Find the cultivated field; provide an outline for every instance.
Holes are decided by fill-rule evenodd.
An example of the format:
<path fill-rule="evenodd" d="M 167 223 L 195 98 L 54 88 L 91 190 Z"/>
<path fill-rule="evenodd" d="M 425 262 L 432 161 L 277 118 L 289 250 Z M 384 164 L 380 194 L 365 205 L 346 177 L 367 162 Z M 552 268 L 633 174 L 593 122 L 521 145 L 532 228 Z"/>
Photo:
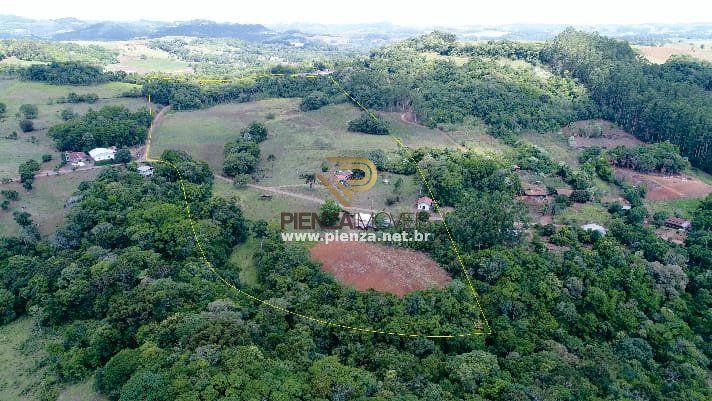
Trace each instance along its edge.
<path fill-rule="evenodd" d="M 670 175 L 666 175 L 651 173 L 640 173 L 627 169 L 615 168 L 616 174 L 623 177 L 634 185 L 646 185 L 647 189 L 646 199 L 657 201 L 662 200 L 703 198 L 712 191 L 712 185 L 706 183 L 696 177 L 686 174 Z"/>
<path fill-rule="evenodd" d="M 320 243 L 309 249 L 313 257 L 322 263 L 322 269 L 334 275 L 337 280 L 343 284 L 349 285 L 361 291 L 372 289 L 401 296 L 413 291 L 431 288 L 440 288 L 451 280 L 447 273 L 435 262 L 426 255 L 411 249 L 389 247 L 362 242 L 335 242 L 330 244 Z"/>
<path fill-rule="evenodd" d="M 111 71 L 124 71 L 128 73 L 138 73 L 142 74 L 154 72 L 175 73 L 190 73 L 193 71 L 189 64 L 176 58 L 167 52 L 158 49 L 154 49 L 147 46 L 148 40 L 128 40 L 130 41 L 95 42 L 79 42 L 77 43 L 97 45 L 112 50 L 118 51 L 117 62 L 106 66 L 106 70 Z"/>
<path fill-rule="evenodd" d="M 644 143 L 633 135 L 619 128 L 614 124 L 608 121 L 607 120 L 584 120 L 575 122 L 562 129 L 562 133 L 570 137 L 569 143 L 573 148 L 601 147 L 606 149 L 610 149 L 619 146 L 633 146 Z M 595 132 L 598 136 L 590 136 Z"/>
<path fill-rule="evenodd" d="M 88 171 L 81 171 L 48 177 L 38 177 L 35 181 L 33 189 L 29 192 L 25 191 L 19 183 L 15 183 L 0 185 L 0 189 L 16 189 L 20 194 L 20 200 L 10 202 L 10 210 L 0 210 L 0 236 L 7 236 L 16 234 L 20 232 L 20 226 L 13 220 L 12 211 L 25 211 L 31 214 L 34 222 L 39 224 L 38 229 L 44 235 L 51 234 L 62 223 L 68 209 L 64 207 L 66 201 L 77 188 L 82 181 L 90 181 L 98 175 L 98 170 L 90 170 Z"/>
<path fill-rule="evenodd" d="M 148 102 L 140 98 L 125 98 L 119 97 L 122 93 L 138 86 L 132 84 L 115 82 L 96 85 L 80 86 L 51 85 L 37 82 L 26 82 L 13 79 L 0 80 L 0 102 L 5 103 L 8 107 L 4 118 L 0 120 L 0 178 L 18 176 L 18 166 L 29 159 L 41 160 L 41 156 L 45 154 L 51 154 L 53 158 L 52 166 L 60 162 L 60 155 L 54 147 L 53 141 L 47 136 L 47 130 L 53 125 L 61 122 L 60 111 L 66 108 L 71 109 L 77 113 L 85 113 L 89 108 L 98 109 L 105 105 L 114 104 L 121 104 L 133 110 L 149 106 Z M 38 118 L 33 121 L 36 130 L 24 134 L 19 128 L 18 124 L 20 119 L 16 116 L 22 104 L 35 104 L 38 108 Z M 79 94 L 90 93 L 96 93 L 100 98 L 95 104 L 80 103 L 55 103 L 59 97 L 66 97 L 71 91 Z M 18 139 L 12 139 L 7 138 L 13 131 L 17 133 Z"/>
<path fill-rule="evenodd" d="M 671 55 L 688 55 L 703 60 L 712 61 L 712 41 L 706 40 L 681 40 L 674 43 L 667 43 L 661 46 L 634 46 L 638 51 L 650 61 L 654 63 L 664 63 Z"/>

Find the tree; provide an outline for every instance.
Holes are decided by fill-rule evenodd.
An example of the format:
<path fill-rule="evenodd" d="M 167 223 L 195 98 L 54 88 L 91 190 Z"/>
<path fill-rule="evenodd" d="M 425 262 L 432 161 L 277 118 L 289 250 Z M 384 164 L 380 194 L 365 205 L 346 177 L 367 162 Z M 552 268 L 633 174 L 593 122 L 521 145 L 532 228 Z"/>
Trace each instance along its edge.
<path fill-rule="evenodd" d="M 42 162 L 45 163 L 46 163 L 52 160 L 53 156 L 50 154 L 43 154 L 42 157 Z"/>
<path fill-rule="evenodd" d="M 328 104 L 329 102 L 328 98 L 321 92 L 312 92 L 305 97 L 301 102 L 299 106 L 300 110 L 307 111 L 316 110 Z"/>
<path fill-rule="evenodd" d="M 3 118 L 5 116 L 6 110 L 6 104 L 1 102 L 0 103 L 0 118 Z"/>
<path fill-rule="evenodd" d="M 569 198 L 572 202 L 579 203 L 585 203 L 589 201 L 590 199 L 590 195 L 588 191 L 584 189 L 575 189 L 577 190 L 573 190 L 569 197 Z"/>
<path fill-rule="evenodd" d="M 500 244 L 512 244 L 516 242 L 519 236 L 514 226 L 515 222 L 523 221 L 525 214 L 521 205 L 515 202 L 511 195 L 501 192 L 488 193 L 484 192 L 468 192 L 455 207 L 455 211 L 447 215 L 447 222 L 450 227 L 455 240 L 467 250 L 488 248 Z"/>
<path fill-rule="evenodd" d="M 316 175 L 313 173 L 304 173 L 300 174 L 300 176 L 304 180 L 306 184 L 308 184 L 310 188 L 313 188 L 313 184 L 316 183 Z"/>
<path fill-rule="evenodd" d="M 329 199 L 320 206 L 319 211 L 319 219 L 321 224 L 325 226 L 332 226 L 338 222 L 341 209 L 338 203 L 333 200 Z"/>
<path fill-rule="evenodd" d="M 349 121 L 348 126 L 348 131 L 365 133 L 379 135 L 385 135 L 389 133 L 389 124 L 384 120 L 379 117 L 374 117 L 369 113 L 364 113 L 357 119 Z"/>
<path fill-rule="evenodd" d="M 265 125 L 261 123 L 257 122 L 252 122 L 250 125 L 241 131 L 242 134 L 245 139 L 259 143 L 265 140 L 268 135 L 268 131 Z"/>
<path fill-rule="evenodd" d="M 40 165 L 37 161 L 30 159 L 19 166 L 18 171 L 19 169 L 20 178 L 21 182 L 25 182 L 25 181 L 33 179 L 36 172 L 40 171 Z"/>
<path fill-rule="evenodd" d="M 223 173 L 227 176 L 232 177 L 243 174 L 248 174 L 254 171 L 259 160 L 252 154 L 247 152 L 238 152 L 236 153 L 230 153 L 225 156 L 223 167 Z"/>
<path fill-rule="evenodd" d="M 13 217 L 19 226 L 24 227 L 31 225 L 32 221 L 31 214 L 27 212 L 20 212 L 17 211 L 13 212 Z"/>
<path fill-rule="evenodd" d="M 20 106 L 19 110 L 21 115 L 26 119 L 33 119 L 37 118 L 38 114 L 38 109 L 36 105 L 30 104 L 24 104 Z"/>
<path fill-rule="evenodd" d="M 118 149 L 114 157 L 114 161 L 117 163 L 127 164 L 128 163 L 132 160 L 131 151 L 127 148 L 123 147 L 123 148 Z"/>
<path fill-rule="evenodd" d="M 34 125 L 32 121 L 28 119 L 24 119 L 19 122 L 19 126 L 22 131 L 25 132 L 30 132 L 34 130 Z"/>

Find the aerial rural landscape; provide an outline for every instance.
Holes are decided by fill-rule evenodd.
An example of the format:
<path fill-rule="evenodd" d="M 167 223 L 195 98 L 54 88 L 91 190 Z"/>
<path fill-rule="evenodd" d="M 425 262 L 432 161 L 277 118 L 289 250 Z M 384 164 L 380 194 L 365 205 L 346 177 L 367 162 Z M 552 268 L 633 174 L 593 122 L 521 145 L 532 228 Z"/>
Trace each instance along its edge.
<path fill-rule="evenodd" d="M 712 24 L 709 11 L 655 4 L 642 16 L 590 19 L 536 19 L 508 18 L 504 5 L 488 6 L 504 15 L 500 24 L 451 12 L 383 8 L 383 18 L 319 8 L 310 19 L 289 6 L 251 5 L 237 16 L 182 5 L 170 10 L 151 3 L 115 14 L 95 4 L 90 11 L 70 1 L 65 10 L 30 0 L 12 3 L 0 20 L 0 401 L 273 401 L 690 400 L 712 400 Z"/>

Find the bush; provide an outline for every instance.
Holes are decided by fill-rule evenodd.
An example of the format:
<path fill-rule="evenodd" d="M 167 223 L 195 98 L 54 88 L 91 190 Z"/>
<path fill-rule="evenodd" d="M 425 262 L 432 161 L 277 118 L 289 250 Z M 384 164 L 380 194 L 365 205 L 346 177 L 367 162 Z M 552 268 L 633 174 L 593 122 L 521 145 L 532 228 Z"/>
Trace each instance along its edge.
<path fill-rule="evenodd" d="M 588 191 L 582 189 L 578 189 L 573 191 L 572 192 L 569 198 L 572 202 L 579 203 L 585 203 L 589 201 L 590 199 L 590 195 Z"/>
<path fill-rule="evenodd" d="M 0 118 L 4 117 L 4 116 L 6 112 L 6 104 L 1 102 L 0 103 Z"/>
<path fill-rule="evenodd" d="M 249 174 L 237 174 L 234 179 L 233 182 L 233 186 L 237 189 L 242 189 L 246 188 L 249 183 L 251 182 L 251 178 Z"/>
<path fill-rule="evenodd" d="M 28 119 L 24 119 L 19 122 L 19 126 L 22 131 L 25 132 L 30 132 L 34 130 L 34 125 L 32 121 Z"/>
<path fill-rule="evenodd" d="M 94 93 L 78 94 L 72 92 L 67 95 L 67 102 L 72 103 L 78 103 L 82 102 L 89 103 L 94 103 L 99 99 L 98 95 Z"/>
<path fill-rule="evenodd" d="M 116 163 L 120 163 L 124 164 L 129 163 L 132 159 L 131 153 L 130 153 L 129 149 L 124 147 L 124 148 L 119 149 L 115 154 L 114 160 Z"/>
<path fill-rule="evenodd" d="M 262 123 L 256 122 L 252 122 L 250 125 L 242 130 L 241 131 L 243 138 L 259 143 L 263 141 L 267 138 L 268 134 L 268 130 Z"/>
<path fill-rule="evenodd" d="M 319 219 L 322 225 L 327 226 L 332 226 L 337 223 L 339 218 L 339 214 L 341 210 L 340 206 L 333 200 L 329 199 L 319 207 Z"/>
<path fill-rule="evenodd" d="M 321 92 L 312 92 L 304 98 L 301 102 L 299 106 L 300 110 L 307 111 L 316 110 L 328 104 L 329 102 L 328 98 Z"/>
<path fill-rule="evenodd" d="M 36 105 L 28 104 L 24 104 L 22 105 L 21 105 L 19 110 L 21 115 L 26 119 L 33 119 L 37 118 L 38 114 L 38 109 Z"/>
<path fill-rule="evenodd" d="M 51 161 L 53 158 L 54 157 L 50 154 L 43 154 L 41 158 L 42 158 L 42 162 L 45 163 Z"/>
<path fill-rule="evenodd" d="M 18 170 L 20 177 L 21 182 L 25 182 L 25 181 L 33 179 L 36 172 L 40 170 L 40 164 L 36 161 L 31 159 L 27 161 L 19 166 Z"/>
<path fill-rule="evenodd" d="M 358 119 L 352 120 L 348 123 L 348 131 L 355 132 L 359 132 L 377 135 L 385 135 L 389 133 L 389 126 L 387 122 L 378 117 L 374 119 L 369 113 L 362 113 Z"/>
<path fill-rule="evenodd" d="M 67 121 L 78 117 L 78 113 L 77 115 L 73 110 L 69 109 L 63 109 L 60 113 L 60 118 L 61 116 L 62 120 Z"/>
<path fill-rule="evenodd" d="M 13 201 L 15 201 L 19 199 L 19 192 L 15 190 L 11 190 L 7 189 L 9 190 L 4 190 L 0 191 L 0 195 L 1 194 L 7 199 Z"/>

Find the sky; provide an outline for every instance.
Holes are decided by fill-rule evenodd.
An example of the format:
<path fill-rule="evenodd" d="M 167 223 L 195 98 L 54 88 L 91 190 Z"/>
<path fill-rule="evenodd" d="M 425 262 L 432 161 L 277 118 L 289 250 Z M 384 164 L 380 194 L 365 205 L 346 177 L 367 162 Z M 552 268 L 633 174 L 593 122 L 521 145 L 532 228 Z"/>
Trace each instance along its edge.
<path fill-rule="evenodd" d="M 702 0 L 646 0 L 599 0 L 583 2 L 572 0 L 498 0 L 494 1 L 458 0 L 417 1 L 387 0 L 328 1 L 318 0 L 200 0 L 196 1 L 124 0 L 113 2 L 93 0 L 1 0 L 0 13 L 40 19 L 50 19 L 68 17 L 90 20 L 134 21 L 140 19 L 167 21 L 206 19 L 222 22 L 275 24 L 301 22 L 333 24 L 388 22 L 399 25 L 416 26 L 456 26 L 480 24 L 542 23 L 586 25 L 603 24 L 676 23 L 712 22 L 712 2 Z"/>

